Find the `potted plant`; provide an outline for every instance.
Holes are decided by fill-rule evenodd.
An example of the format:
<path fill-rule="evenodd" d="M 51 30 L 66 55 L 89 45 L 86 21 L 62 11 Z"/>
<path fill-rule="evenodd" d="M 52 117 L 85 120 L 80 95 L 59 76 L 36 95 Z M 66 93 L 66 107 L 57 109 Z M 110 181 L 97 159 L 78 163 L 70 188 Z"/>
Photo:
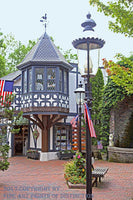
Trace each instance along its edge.
<path fill-rule="evenodd" d="M 39 133 L 37 129 L 34 129 L 33 134 L 32 132 L 33 135 L 35 147 L 35 150 L 31 150 L 31 149 L 27 151 L 27 158 L 29 158 L 37 160 L 41 159 L 40 158 L 40 154 L 37 150 L 37 140 L 39 136 Z"/>
<path fill-rule="evenodd" d="M 37 150 L 33 150 L 29 149 L 31 150 L 27 150 L 27 158 L 38 160 L 39 160 L 40 156 L 40 154 Z"/>
<path fill-rule="evenodd" d="M 107 150 L 106 149 L 102 149 L 101 152 L 102 161 L 103 159 L 104 161 L 107 160 Z"/>
<path fill-rule="evenodd" d="M 86 178 L 86 165 L 85 158 L 83 158 L 82 153 L 78 152 L 77 151 L 74 157 L 74 159 L 69 162 L 68 161 L 65 165 L 65 172 L 64 177 L 67 183 L 69 188 L 75 188 L 75 187 L 80 189 L 85 188 Z"/>
<path fill-rule="evenodd" d="M 63 151 L 59 151 L 57 154 L 57 155 L 60 160 L 64 159 L 68 159 L 73 158 L 74 154 L 75 154 L 74 150 L 65 150 Z"/>

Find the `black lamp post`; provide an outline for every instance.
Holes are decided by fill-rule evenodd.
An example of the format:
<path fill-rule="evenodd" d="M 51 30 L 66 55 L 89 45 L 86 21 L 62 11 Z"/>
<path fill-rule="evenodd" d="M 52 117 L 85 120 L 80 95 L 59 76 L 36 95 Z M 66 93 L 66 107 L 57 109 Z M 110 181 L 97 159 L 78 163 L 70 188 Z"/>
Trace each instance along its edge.
<path fill-rule="evenodd" d="M 84 101 L 85 96 L 85 92 L 84 88 L 81 87 L 83 86 L 80 80 L 80 84 L 79 84 L 77 89 L 74 91 L 76 95 L 76 101 L 79 106 L 79 134 L 78 143 L 79 147 L 79 151 L 80 153 L 82 149 L 81 144 L 81 114 L 82 116 L 81 110 L 81 106 Z"/>
<path fill-rule="evenodd" d="M 89 68 L 90 70 L 89 61 L 90 57 L 89 56 L 89 51 L 91 50 L 98 49 L 102 48 L 105 43 L 105 41 L 94 37 L 82 37 L 84 38 L 80 38 L 73 41 L 72 43 L 75 48 L 81 50 L 86 50 L 87 52 L 87 76 L 86 93 L 87 103 L 90 110 L 91 110 L 91 99 L 90 83 L 90 77 Z M 90 131 L 87 123 L 86 124 L 86 199 L 92 200 L 92 170 L 91 155 L 92 157 L 91 148 L 91 140 Z M 87 20 L 80 25 L 85 28 L 84 29 L 83 31 L 94 31 L 93 28 L 94 26 L 95 28 L 96 24 L 94 21 L 95 20 L 89 19 L 91 18 L 91 14 L 89 12 L 87 15 Z M 87 118 L 86 121 L 87 122 Z"/>

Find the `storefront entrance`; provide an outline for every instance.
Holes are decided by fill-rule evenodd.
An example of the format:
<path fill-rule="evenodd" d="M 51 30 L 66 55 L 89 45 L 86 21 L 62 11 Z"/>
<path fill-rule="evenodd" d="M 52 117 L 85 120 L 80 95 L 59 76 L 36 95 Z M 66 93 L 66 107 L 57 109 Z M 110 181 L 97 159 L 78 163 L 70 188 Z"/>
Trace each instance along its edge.
<path fill-rule="evenodd" d="M 28 126 L 21 126 L 16 128 L 20 128 L 20 129 L 19 133 L 15 134 L 14 135 L 14 153 L 15 157 L 17 155 L 26 155 L 28 144 Z"/>
<path fill-rule="evenodd" d="M 72 143 L 71 132 L 71 127 L 72 126 L 68 125 L 58 124 L 60 125 L 55 125 L 55 141 L 54 139 L 55 143 L 55 149 L 56 151 L 63 150 L 67 150 L 71 149 L 71 144 L 72 146 L 71 141 Z"/>

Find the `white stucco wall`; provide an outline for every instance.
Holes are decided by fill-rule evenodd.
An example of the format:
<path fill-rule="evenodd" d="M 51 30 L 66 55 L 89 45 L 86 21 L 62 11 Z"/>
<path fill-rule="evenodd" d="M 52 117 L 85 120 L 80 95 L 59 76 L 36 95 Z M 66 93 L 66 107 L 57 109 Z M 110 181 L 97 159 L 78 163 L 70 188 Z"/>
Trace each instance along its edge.
<path fill-rule="evenodd" d="M 14 86 L 21 86 L 21 78 L 15 81 L 14 82 Z"/>

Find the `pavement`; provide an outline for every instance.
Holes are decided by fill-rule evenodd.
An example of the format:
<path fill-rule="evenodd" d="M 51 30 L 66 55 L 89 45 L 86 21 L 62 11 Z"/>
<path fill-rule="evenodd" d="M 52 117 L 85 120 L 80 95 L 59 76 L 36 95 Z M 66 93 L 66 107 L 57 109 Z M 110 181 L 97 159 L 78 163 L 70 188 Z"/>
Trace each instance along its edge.
<path fill-rule="evenodd" d="M 86 200 L 86 189 L 69 189 L 65 181 L 64 176 L 64 164 L 69 161 L 63 160 L 56 160 L 43 162 L 36 160 L 28 159 L 25 157 L 13 157 L 9 159 L 10 163 L 9 169 L 4 172 L 0 171 L 0 200 L 45 200 L 43 199 L 52 200 Z M 92 191 L 93 195 L 93 200 L 133 200 L 133 163 L 116 163 L 105 161 L 100 160 L 96 160 L 93 167 L 108 167 L 109 169 L 107 173 L 103 179 L 101 183 L 98 183 L 98 187 L 93 187 Z"/>

